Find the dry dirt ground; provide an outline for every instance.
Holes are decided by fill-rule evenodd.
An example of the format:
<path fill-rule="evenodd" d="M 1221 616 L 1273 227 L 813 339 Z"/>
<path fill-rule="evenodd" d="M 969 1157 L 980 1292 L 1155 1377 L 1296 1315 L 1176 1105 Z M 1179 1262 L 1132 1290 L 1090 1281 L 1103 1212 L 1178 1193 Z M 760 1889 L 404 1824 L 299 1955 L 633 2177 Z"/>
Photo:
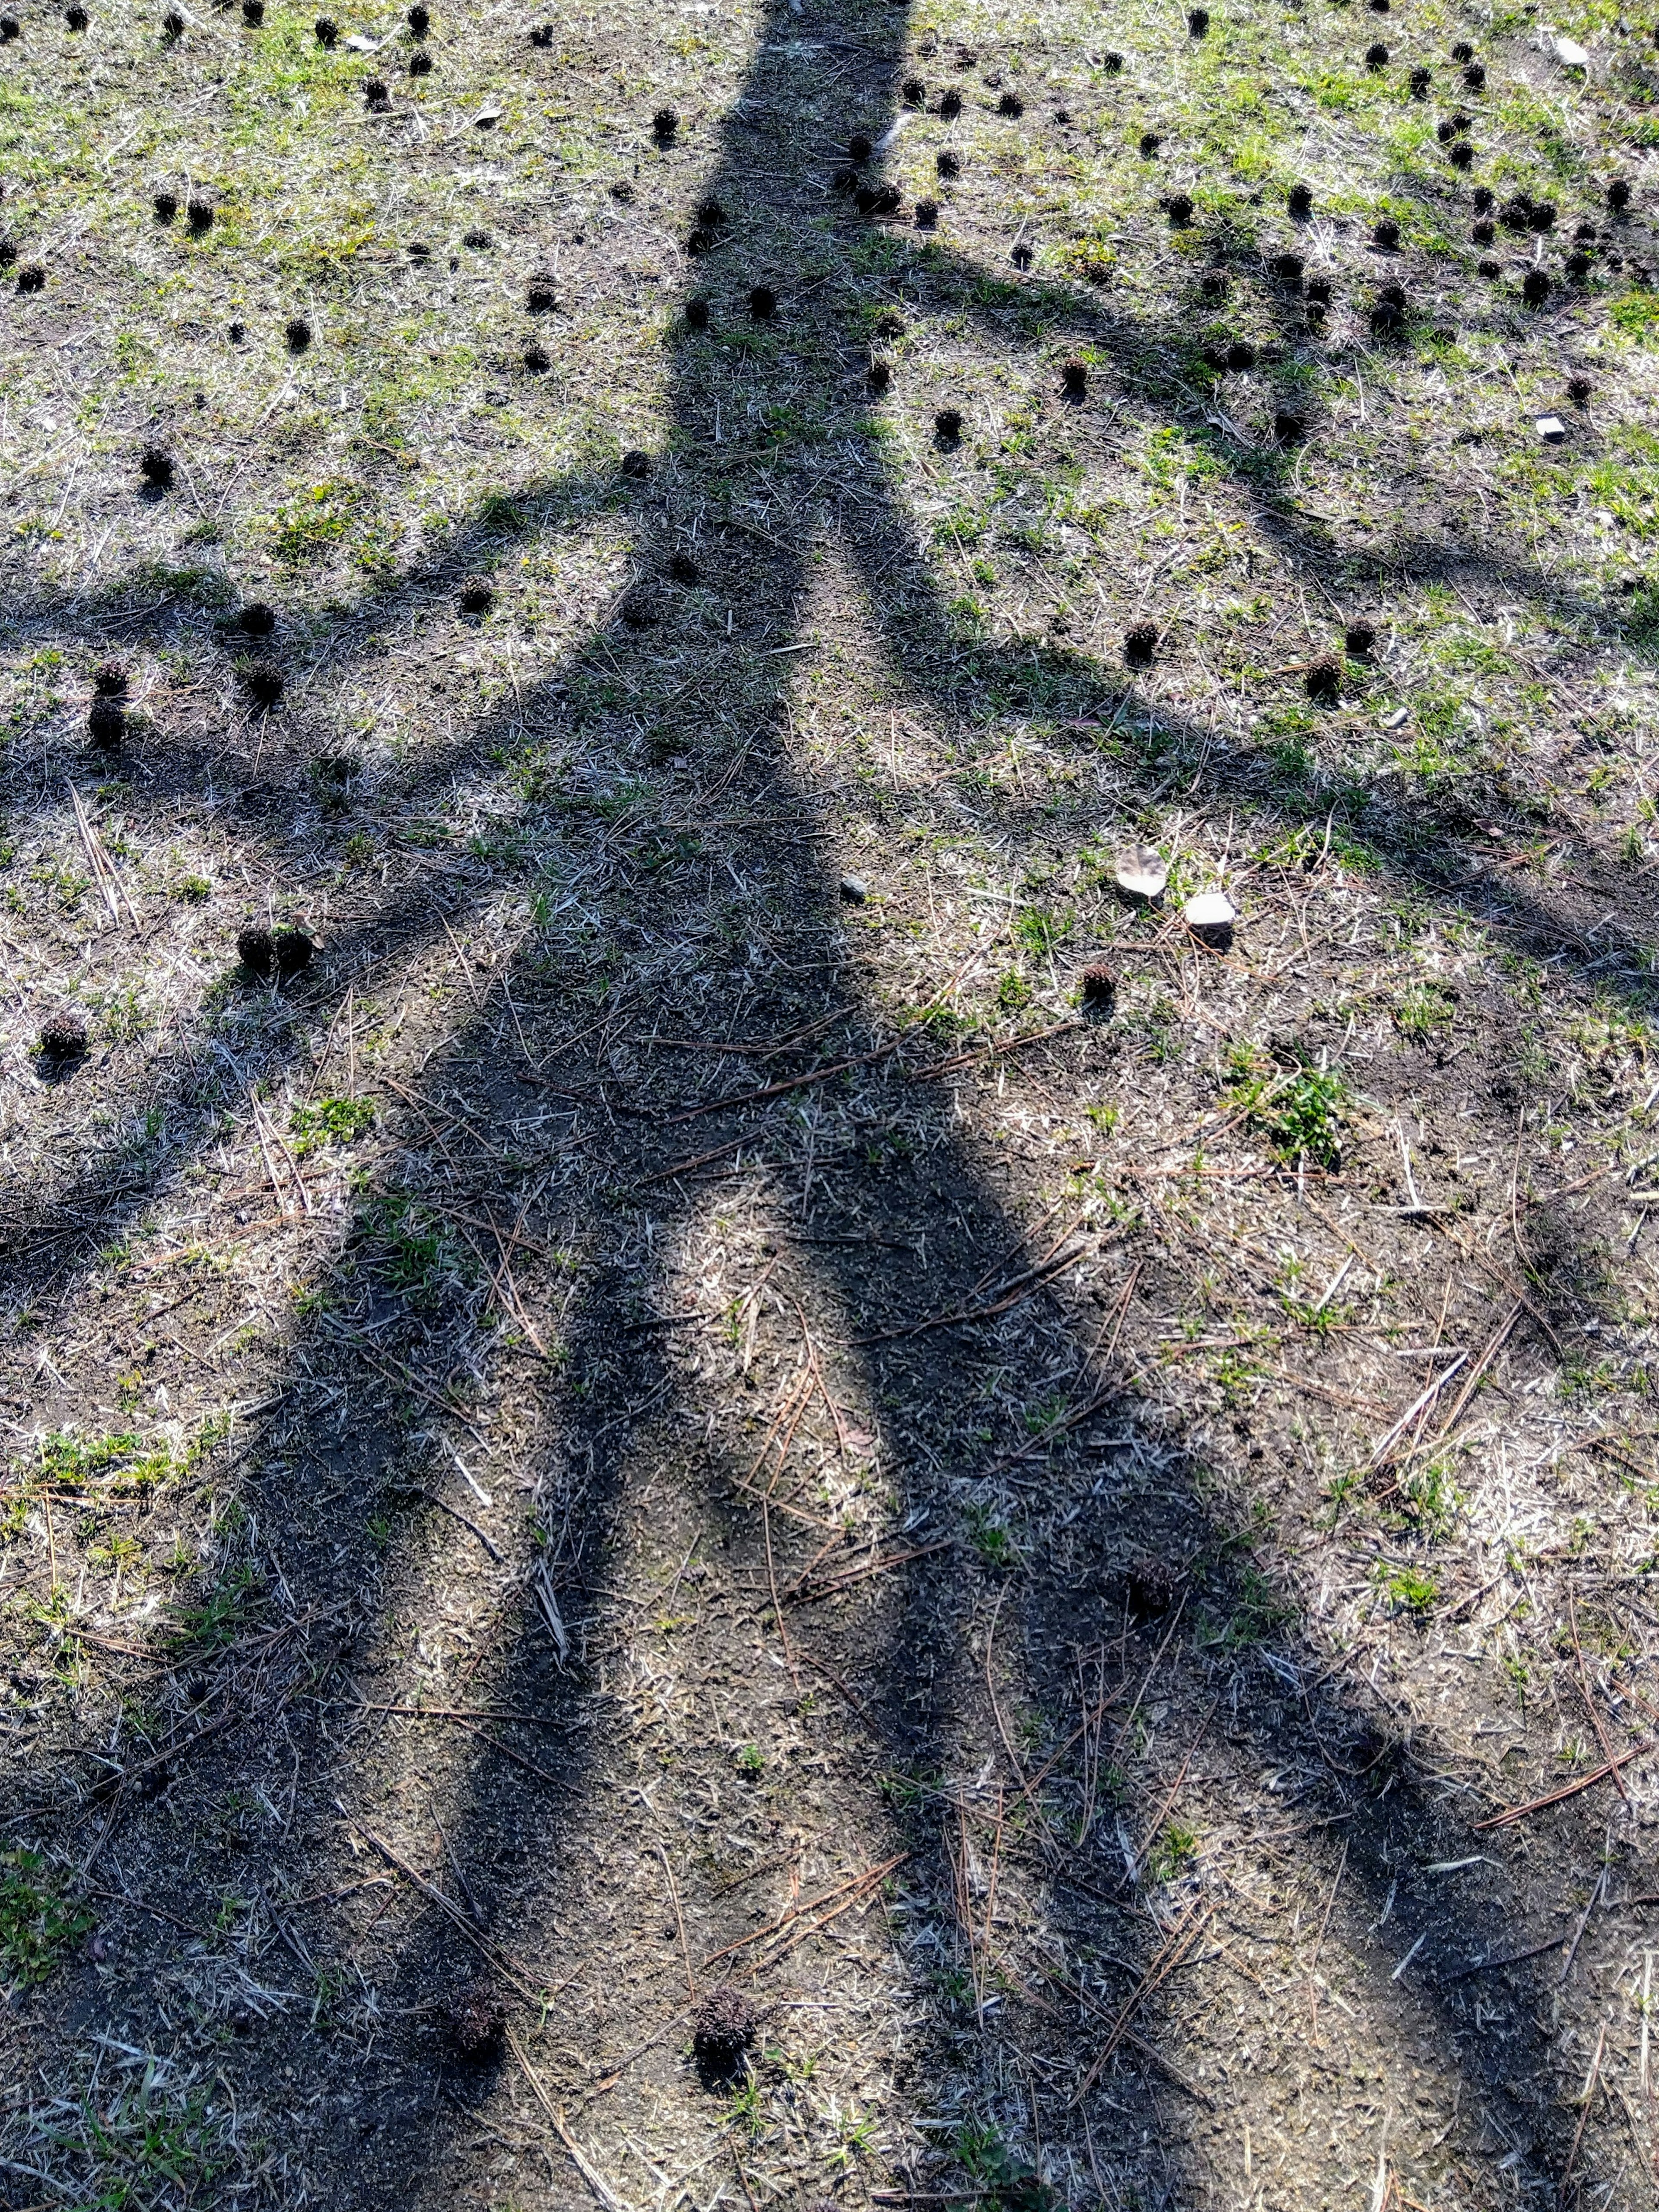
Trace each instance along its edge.
<path fill-rule="evenodd" d="M 1659 55 L 1644 24 L 1405 0 L 1018 10 L 814 0 L 341 15 L 332 46 L 285 0 L 190 14 L 93 0 L 0 21 L 3 507 L 0 1504 L 0 2199 L 9 2208 L 864 2207 L 1638 2208 L 1654 2200 L 1659 2132 L 1649 2035 L 1659 1892 L 1654 861 Z M 1160 902 L 1123 902 L 1114 855 L 1139 842 L 1170 868 Z M 1187 897 L 1223 888 L 1240 917 L 1228 945 L 1185 927 Z"/>

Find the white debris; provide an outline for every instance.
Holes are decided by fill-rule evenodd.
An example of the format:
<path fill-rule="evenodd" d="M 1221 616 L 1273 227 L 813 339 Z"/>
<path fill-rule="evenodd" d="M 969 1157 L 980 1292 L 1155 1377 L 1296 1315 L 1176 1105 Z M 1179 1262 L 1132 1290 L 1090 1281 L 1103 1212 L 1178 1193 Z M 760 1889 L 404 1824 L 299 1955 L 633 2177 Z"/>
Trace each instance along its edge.
<path fill-rule="evenodd" d="M 1161 896 L 1168 880 L 1168 866 L 1155 848 L 1138 844 L 1121 848 L 1115 857 L 1115 877 L 1119 889 L 1131 898 L 1151 901 Z"/>
<path fill-rule="evenodd" d="M 1552 38 L 1551 46 L 1554 58 L 1562 66 L 1582 69 L 1589 67 L 1591 58 L 1589 52 L 1582 46 L 1570 39 L 1558 35 Z"/>
<path fill-rule="evenodd" d="M 1555 415 L 1545 415 L 1537 418 L 1535 427 L 1539 435 L 1545 442 L 1559 443 L 1565 440 L 1566 434 L 1565 424 Z"/>

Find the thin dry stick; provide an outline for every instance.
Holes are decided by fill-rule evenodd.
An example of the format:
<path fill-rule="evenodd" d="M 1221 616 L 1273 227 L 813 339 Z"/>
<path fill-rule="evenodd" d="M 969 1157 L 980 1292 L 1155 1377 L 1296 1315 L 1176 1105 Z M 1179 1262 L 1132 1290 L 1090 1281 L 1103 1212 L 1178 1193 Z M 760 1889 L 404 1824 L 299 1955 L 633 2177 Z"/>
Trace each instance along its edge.
<path fill-rule="evenodd" d="M 628 2207 L 586 2158 L 567 2126 L 561 2110 L 556 2109 L 509 2024 L 506 2027 L 507 2039 L 538 2100 L 579 2171 L 606 2212 L 630 2212 Z"/>
<path fill-rule="evenodd" d="M 1166 1942 L 1122 2008 L 1103 2047 L 1094 2060 L 1069 2102 L 1074 2109 L 1100 2075 L 1129 2027 L 1130 2020 L 1141 2003 L 1176 1969 L 1212 1916 L 1195 1903 Z"/>
<path fill-rule="evenodd" d="M 848 1878 L 818 1898 L 791 1909 L 774 1923 L 717 1951 L 701 1962 L 704 1972 L 721 1960 L 790 1929 L 796 1921 L 821 1909 L 849 1890 L 857 1891 L 881 1879 L 905 1861 L 910 1854 L 902 1851 L 882 1864 Z"/>
<path fill-rule="evenodd" d="M 1604 2022 L 1599 2032 L 1597 2043 L 1582 2097 L 1582 2111 L 1559 2186 L 1560 2201 L 1565 2203 L 1569 2185 L 1577 2159 L 1599 2077 L 1607 2030 Z"/>
<path fill-rule="evenodd" d="M 1191 1742 L 1175 1780 L 1144 1836 L 1137 1856 L 1137 1863 L 1142 1863 L 1162 1828 L 1188 1772 L 1191 1761 L 1210 1726 L 1220 1701 L 1218 1694 Z"/>
<path fill-rule="evenodd" d="M 684 1917 L 677 1887 L 665 1850 L 659 1842 L 658 1848 L 664 1869 L 675 1914 L 690 2000 L 695 2003 L 697 1995 L 696 1984 L 691 1962 Z"/>
<path fill-rule="evenodd" d="M 1583 1654 L 1576 1613 L 1576 1597 L 1570 1583 L 1568 1590 L 1571 1633 L 1581 1692 L 1595 1734 L 1620 1795 L 1627 1805 L 1631 1802 L 1630 1793 L 1614 1761 L 1614 1753 L 1597 1707 L 1593 1700 Z"/>
<path fill-rule="evenodd" d="M 78 792 L 71 782 L 70 788 L 76 823 L 89 866 L 108 912 L 112 926 L 119 928 L 120 913 L 103 866 L 98 848 Z"/>
<path fill-rule="evenodd" d="M 790 1642 L 778 1591 L 769 1526 L 769 1502 L 763 1497 L 762 1503 L 763 1537 L 769 1581 L 774 1616 L 796 1692 L 799 1692 L 799 1675 Z"/>
<path fill-rule="evenodd" d="M 1514 1327 L 1524 1308 L 1518 1299 L 1498 1324 L 1468 1376 L 1464 1387 L 1450 1413 L 1433 1439 L 1434 1443 L 1441 1442 L 1454 1430 L 1484 1375 Z"/>
<path fill-rule="evenodd" d="M 1595 1770 L 1555 1791 L 1499 1813 L 1471 1826 L 1471 1832 L 1480 1832 L 1503 1827 L 1571 1798 L 1608 1778 L 1613 1771 L 1659 1747 L 1659 1740 L 1651 1740 L 1620 1754 L 1607 1765 Z"/>
<path fill-rule="evenodd" d="M 540 1994 L 505 1952 L 477 1934 L 468 1917 L 447 1895 L 424 1878 L 374 1831 L 362 1824 L 352 1824 L 391 1866 L 432 1902 L 472 1946 L 532 2003 L 540 2002 Z"/>

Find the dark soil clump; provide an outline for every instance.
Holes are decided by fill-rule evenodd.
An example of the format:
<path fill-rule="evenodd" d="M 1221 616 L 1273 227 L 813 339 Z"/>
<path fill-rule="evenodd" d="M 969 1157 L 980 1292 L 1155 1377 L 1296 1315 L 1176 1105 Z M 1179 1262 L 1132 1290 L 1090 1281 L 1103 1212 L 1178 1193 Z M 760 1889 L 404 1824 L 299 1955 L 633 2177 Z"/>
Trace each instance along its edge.
<path fill-rule="evenodd" d="M 460 586 L 458 596 L 461 610 L 467 614 L 480 615 L 487 612 L 494 603 L 495 594 L 493 587 L 485 579 L 474 578 L 464 581 Z"/>
<path fill-rule="evenodd" d="M 1152 665 L 1160 641 L 1157 626 L 1150 621 L 1140 621 L 1132 625 L 1124 635 L 1123 656 L 1126 665 L 1132 668 L 1147 668 Z"/>
<path fill-rule="evenodd" d="M 121 744 L 125 731 L 125 714 L 118 699 L 98 696 L 92 701 L 88 715 L 88 734 L 93 744 L 105 750 L 113 750 Z"/>
<path fill-rule="evenodd" d="M 145 448 L 141 457 L 139 465 L 140 474 L 146 484 L 158 490 L 171 489 L 175 479 L 175 465 L 172 454 L 163 448 L 155 445 Z"/>
<path fill-rule="evenodd" d="M 39 1046 L 43 1054 L 50 1060 L 65 1061 L 82 1056 L 88 1049 L 88 1034 L 84 1019 L 79 1012 L 70 1007 L 55 1011 L 42 1023 L 39 1034 Z"/>

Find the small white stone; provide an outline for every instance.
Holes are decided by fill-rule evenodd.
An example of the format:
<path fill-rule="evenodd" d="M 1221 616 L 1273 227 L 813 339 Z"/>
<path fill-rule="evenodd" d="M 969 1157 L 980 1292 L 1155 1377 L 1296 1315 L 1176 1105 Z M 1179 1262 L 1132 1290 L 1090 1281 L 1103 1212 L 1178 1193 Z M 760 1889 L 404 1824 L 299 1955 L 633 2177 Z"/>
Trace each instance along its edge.
<path fill-rule="evenodd" d="M 1190 929 L 1200 934 L 1220 934 L 1230 930 L 1237 920 L 1237 911 L 1230 899 L 1222 892 L 1211 892 L 1198 895 L 1188 901 L 1183 910 L 1183 918 Z"/>
<path fill-rule="evenodd" d="M 1553 40 L 1553 52 L 1557 61 L 1564 66 L 1574 68 L 1587 68 L 1592 58 L 1584 47 L 1571 39 L 1557 36 Z"/>
<path fill-rule="evenodd" d="M 1545 415 L 1536 419 L 1535 428 L 1544 442 L 1559 443 L 1564 441 L 1566 435 L 1565 425 L 1557 416 Z"/>
<path fill-rule="evenodd" d="M 1138 843 L 1123 848 L 1115 855 L 1115 878 L 1119 889 L 1130 897 L 1149 902 L 1161 896 L 1168 880 L 1168 866 L 1156 849 Z"/>
<path fill-rule="evenodd" d="M 1409 719 L 1409 708 L 1400 705 L 1382 718 L 1380 726 L 1386 731 L 1393 731 L 1403 727 Z"/>

